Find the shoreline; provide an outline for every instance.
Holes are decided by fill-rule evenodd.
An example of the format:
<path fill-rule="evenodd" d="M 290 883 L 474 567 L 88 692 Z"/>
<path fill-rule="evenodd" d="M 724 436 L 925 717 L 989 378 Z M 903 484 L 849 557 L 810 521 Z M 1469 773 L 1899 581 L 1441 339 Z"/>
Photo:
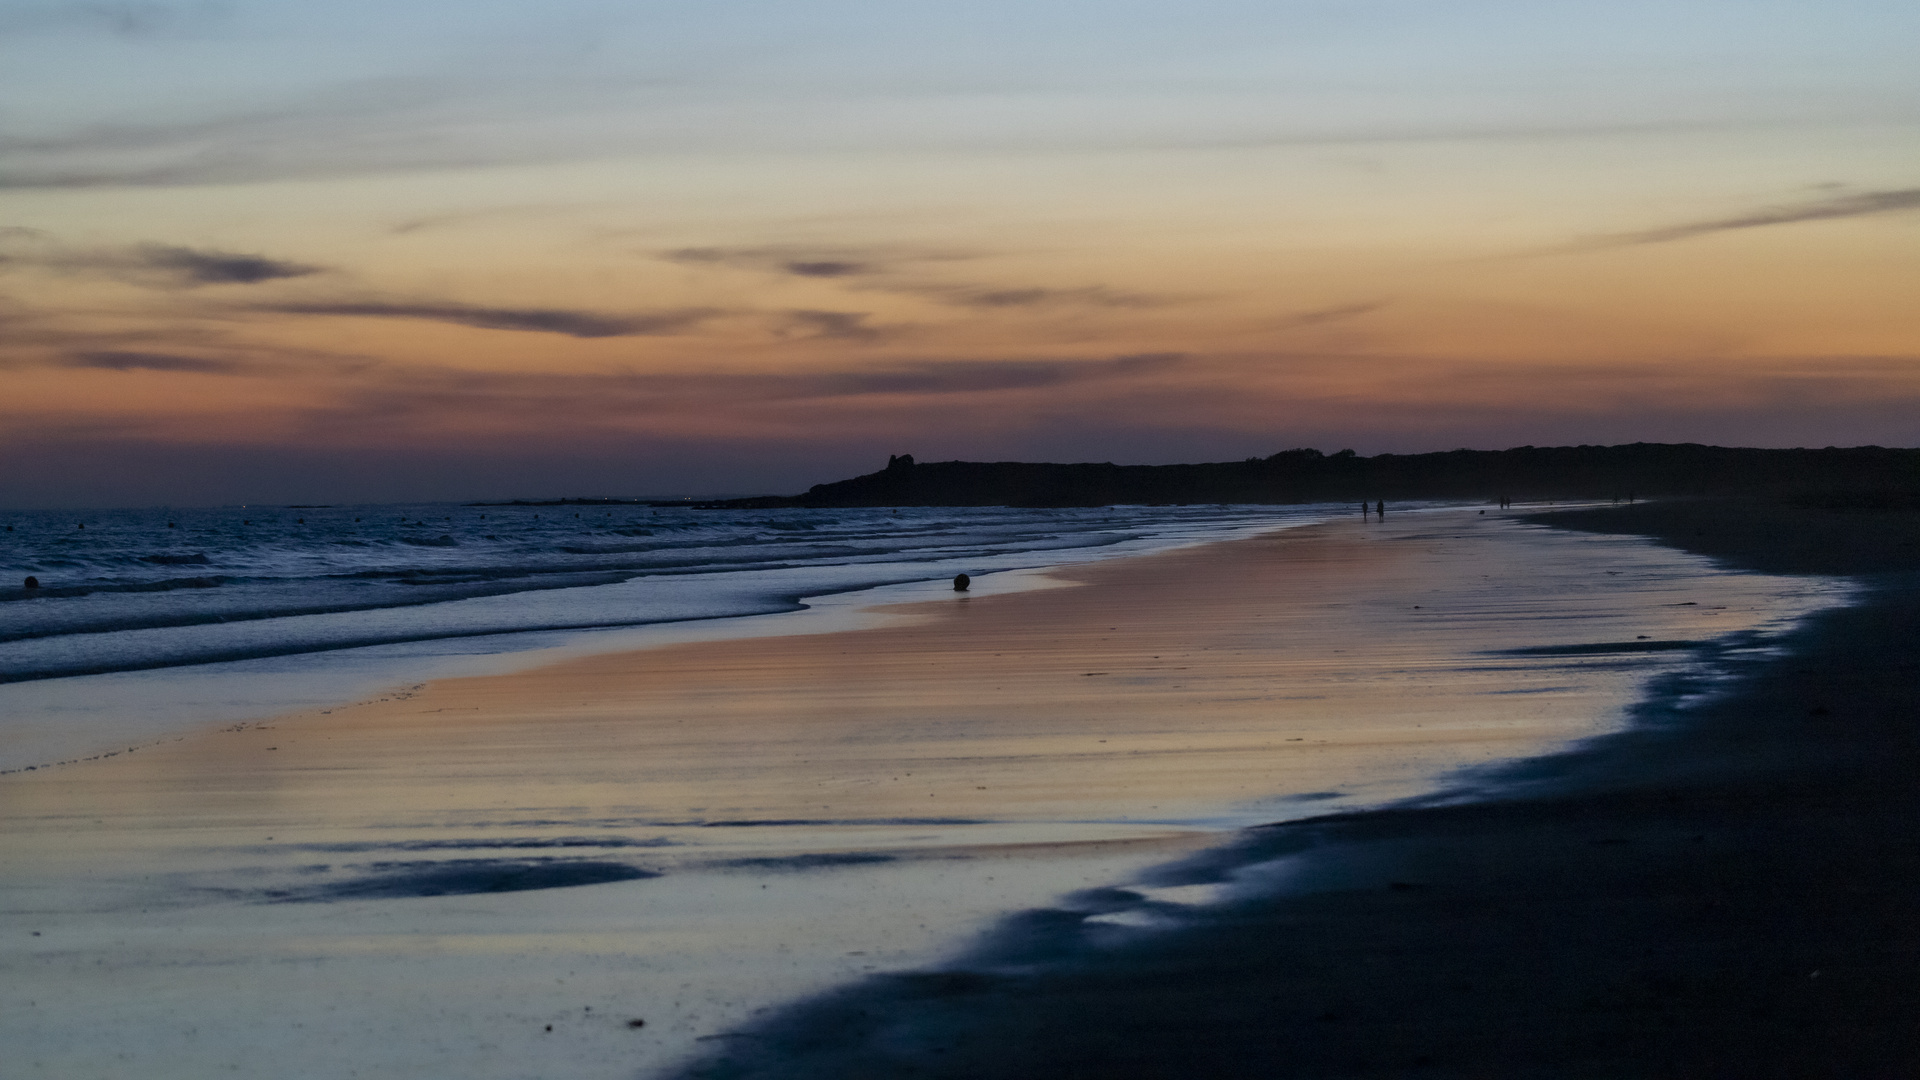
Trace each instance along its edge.
<path fill-rule="evenodd" d="M 1141 886 L 1092 890 L 1010 918 L 966 955 L 936 969 L 874 977 L 794 1006 L 674 1075 L 690 1080 L 896 1076 L 999 1078 L 1354 1077 L 1904 1077 L 1920 1074 L 1910 1028 L 1920 1004 L 1920 857 L 1910 840 L 1920 809 L 1920 740 L 1910 727 L 1919 714 L 1920 514 L 1822 514 L 1761 504 L 1658 504 L 1536 518 L 1563 527 L 1648 537 L 1743 569 L 1864 574 L 1856 604 L 1811 616 L 1774 657 L 1736 659 L 1737 679 L 1702 701 L 1680 704 L 1654 686 L 1634 727 L 1569 751 L 1505 766 L 1480 791 L 1246 830 L 1232 843 L 1157 869 Z"/>
<path fill-rule="evenodd" d="M 1777 595 L 1783 581 L 1717 573 L 1636 540 L 1578 540 L 1463 511 L 1316 527 L 1070 568 L 1078 587 L 940 600 L 884 630 L 704 643 L 581 658 L 511 675 L 452 680 L 368 706 L 232 729 L 60 773 L 5 777 L 8 911 L 44 934 L 1 952 L 22 1051 L 96 1072 L 118 1046 L 155 1078 L 261 1067 L 245 1047 L 277 1047 L 274 1061 L 308 1061 L 307 1075 L 611 1076 L 667 1067 L 781 1006 L 870 972 L 936 965 L 975 930 L 1079 888 L 1106 906 L 1096 930 L 1123 934 L 1137 912 L 1115 890 L 1171 857 L 1218 845 L 1234 826 L 1403 800 L 1455 771 L 1605 732 L 1645 672 L 1685 669 L 1687 653 L 1642 651 L 1630 643 L 1711 638 L 1825 594 Z M 1602 644 L 1601 653 L 1545 658 L 1526 652 L 1544 637 Z M 1144 887 L 1176 911 L 1191 883 Z"/>
<path fill-rule="evenodd" d="M 1131 535 L 1114 543 L 938 556 L 914 562 L 775 568 L 743 576 L 720 569 L 700 578 L 641 575 L 597 590 L 604 598 L 585 597 L 585 607 L 609 618 L 607 625 L 589 625 L 555 614 L 550 629 L 455 631 L 370 644 L 256 655 L 243 649 L 230 660 L 196 659 L 104 668 L 99 673 L 0 681 L 0 711 L 9 717 L 0 734 L 0 775 L 92 761 L 230 724 L 270 722 L 324 708 L 338 708 L 423 682 L 530 670 L 567 658 L 634 651 L 679 643 L 818 633 L 883 624 L 885 617 L 864 610 L 941 595 L 957 567 L 975 576 L 975 596 L 1042 586 L 1048 569 L 1148 554 L 1326 520 L 1329 507 L 1241 507 L 1262 520 L 1214 519 L 1118 527 Z M 391 610 L 445 609 L 447 621 L 468 604 L 551 603 L 556 593 L 539 590 L 514 595 L 452 601 Z M 631 621 L 626 617 L 634 606 L 669 612 L 711 607 L 710 613 Z M 46 639 L 63 647 L 97 648 L 87 634 L 74 641 Z M 335 613 L 293 618 L 294 622 L 360 617 Z M 219 628 L 246 631 L 252 619 Z M 1218 534 L 1194 540 L 1191 530 Z"/>

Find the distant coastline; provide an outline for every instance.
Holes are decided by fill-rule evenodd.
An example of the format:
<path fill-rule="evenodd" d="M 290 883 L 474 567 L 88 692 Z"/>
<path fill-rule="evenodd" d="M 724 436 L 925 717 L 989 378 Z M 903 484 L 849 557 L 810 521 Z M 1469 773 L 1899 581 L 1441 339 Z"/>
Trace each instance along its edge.
<path fill-rule="evenodd" d="M 1880 448 L 1764 449 L 1682 444 L 1635 443 L 1615 446 L 1521 447 L 1499 451 L 1458 450 L 1416 455 L 1333 453 L 1301 448 L 1235 462 L 1125 466 L 1109 463 L 915 462 L 910 454 L 892 456 L 886 469 L 815 487 L 801 495 L 709 500 L 685 505 L 716 509 L 745 509 L 934 506 L 1066 507 L 1208 503 L 1277 504 L 1390 499 L 1541 500 L 1602 499 L 1629 501 L 1647 497 L 1761 495 L 1791 498 L 1824 508 L 1920 508 L 1920 449 Z"/>

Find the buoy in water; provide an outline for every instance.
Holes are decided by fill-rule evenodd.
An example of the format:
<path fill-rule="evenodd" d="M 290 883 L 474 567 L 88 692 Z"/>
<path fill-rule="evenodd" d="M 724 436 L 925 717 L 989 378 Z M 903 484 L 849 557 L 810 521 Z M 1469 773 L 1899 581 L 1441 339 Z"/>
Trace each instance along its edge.
<path fill-rule="evenodd" d="M 35 589 L 39 587 L 40 583 L 36 577 L 29 575 L 24 579 L 23 588 L 28 589 Z"/>
<path fill-rule="evenodd" d="M 954 591 L 959 592 L 968 591 L 970 584 L 970 578 L 966 573 L 957 574 L 953 581 L 953 587 Z"/>

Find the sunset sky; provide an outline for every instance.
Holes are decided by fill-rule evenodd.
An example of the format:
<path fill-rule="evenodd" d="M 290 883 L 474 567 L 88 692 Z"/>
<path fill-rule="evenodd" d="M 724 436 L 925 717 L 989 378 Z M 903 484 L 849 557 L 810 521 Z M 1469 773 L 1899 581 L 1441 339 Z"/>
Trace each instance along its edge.
<path fill-rule="evenodd" d="M 112 0 L 0 0 L 0 506 L 72 506 L 781 492 L 880 468 L 887 458 L 1155 462 L 1238 459 L 1302 445 L 1371 453 L 1649 440 L 1763 446 L 1920 445 L 1920 5 L 1908 0 L 1529 0 L 809 2 Z"/>

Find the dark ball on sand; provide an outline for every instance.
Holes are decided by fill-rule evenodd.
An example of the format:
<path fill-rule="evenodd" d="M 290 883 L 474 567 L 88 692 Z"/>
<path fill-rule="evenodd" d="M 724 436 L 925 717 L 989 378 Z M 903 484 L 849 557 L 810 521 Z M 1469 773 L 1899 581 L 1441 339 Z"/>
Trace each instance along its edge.
<path fill-rule="evenodd" d="M 36 576 L 28 576 L 24 579 L 23 588 L 28 589 L 35 589 L 39 587 L 40 583 Z"/>
<path fill-rule="evenodd" d="M 956 592 L 967 591 L 970 585 L 970 578 L 966 573 L 957 574 L 953 581 L 953 588 Z"/>

